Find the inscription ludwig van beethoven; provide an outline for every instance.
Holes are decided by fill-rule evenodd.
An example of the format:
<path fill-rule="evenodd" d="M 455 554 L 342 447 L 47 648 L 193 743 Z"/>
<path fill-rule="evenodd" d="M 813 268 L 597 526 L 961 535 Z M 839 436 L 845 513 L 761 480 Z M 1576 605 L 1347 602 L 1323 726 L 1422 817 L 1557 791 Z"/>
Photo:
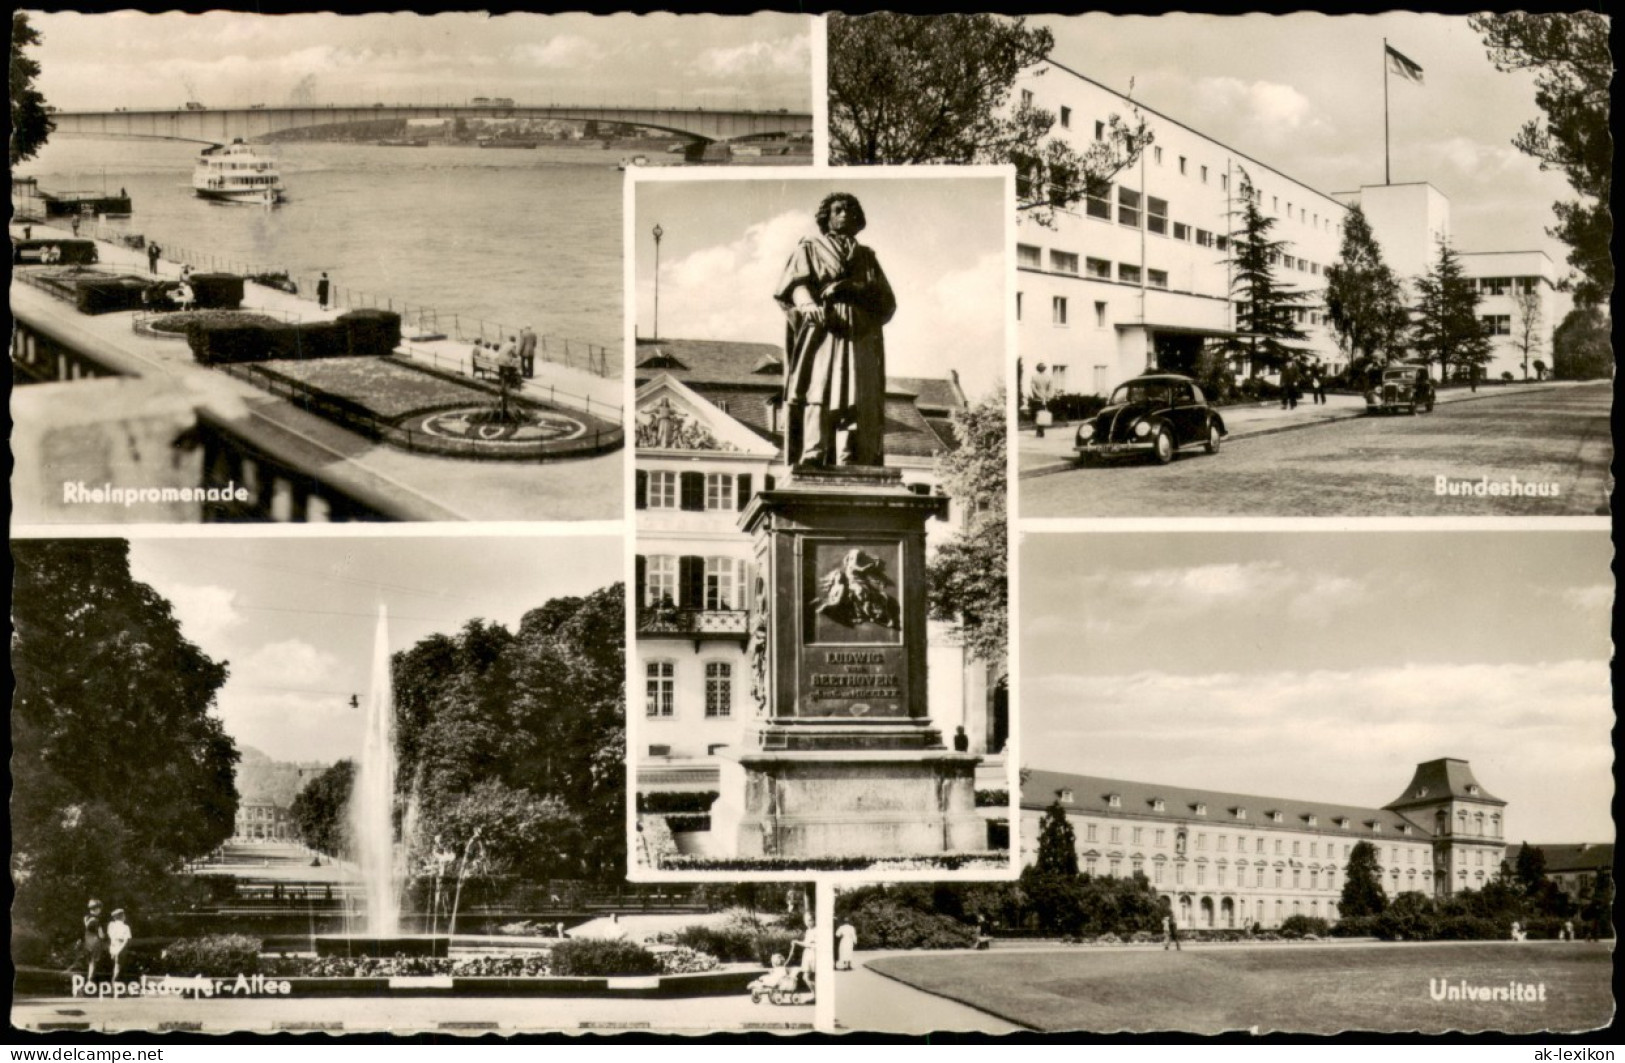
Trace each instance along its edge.
<path fill-rule="evenodd" d="M 816 543 L 808 558 L 805 639 L 801 715 L 814 716 L 893 717 L 907 714 L 902 677 L 905 668 L 899 605 L 887 567 L 897 564 L 897 544 L 852 545 L 847 542 Z"/>
<path fill-rule="evenodd" d="M 884 462 L 885 357 L 882 330 L 896 312 L 895 296 L 872 250 L 855 240 L 867 221 L 856 197 L 836 192 L 823 199 L 816 214 L 820 236 L 802 240 L 787 264 L 774 295 L 787 318 L 784 400 L 786 404 L 785 460 L 789 465 L 837 465 L 836 442 L 838 429 L 848 429 L 839 465 L 882 466 Z"/>

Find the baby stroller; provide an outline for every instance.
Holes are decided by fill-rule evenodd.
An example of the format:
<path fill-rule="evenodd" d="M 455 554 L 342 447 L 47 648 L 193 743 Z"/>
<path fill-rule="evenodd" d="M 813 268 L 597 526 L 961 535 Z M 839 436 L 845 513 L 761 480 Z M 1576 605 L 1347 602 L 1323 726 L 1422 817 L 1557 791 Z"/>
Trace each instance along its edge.
<path fill-rule="evenodd" d="M 810 968 L 804 970 L 801 964 L 806 961 L 805 946 L 800 942 L 792 942 L 788 958 L 780 953 L 772 956 L 772 969 L 749 985 L 752 1002 L 759 1003 L 765 998 L 775 1005 L 810 1004 L 815 1000 L 814 975 Z"/>

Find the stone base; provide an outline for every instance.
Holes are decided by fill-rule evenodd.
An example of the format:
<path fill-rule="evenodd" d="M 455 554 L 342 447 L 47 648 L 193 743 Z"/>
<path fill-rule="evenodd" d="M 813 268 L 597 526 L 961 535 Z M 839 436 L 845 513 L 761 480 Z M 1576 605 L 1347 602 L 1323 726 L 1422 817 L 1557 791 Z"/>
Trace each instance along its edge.
<path fill-rule="evenodd" d="M 930 727 L 926 721 L 870 722 L 855 724 L 848 718 L 832 718 L 827 720 L 785 721 L 745 730 L 741 736 L 741 749 L 748 753 L 830 750 L 885 751 L 942 751 L 944 747 L 940 730 Z"/>
<path fill-rule="evenodd" d="M 712 810 L 712 831 L 739 856 L 821 857 L 838 856 L 899 857 L 986 850 L 986 824 L 975 808 L 974 772 L 980 757 L 941 750 L 847 750 L 738 753 L 720 764 L 720 798 Z"/>

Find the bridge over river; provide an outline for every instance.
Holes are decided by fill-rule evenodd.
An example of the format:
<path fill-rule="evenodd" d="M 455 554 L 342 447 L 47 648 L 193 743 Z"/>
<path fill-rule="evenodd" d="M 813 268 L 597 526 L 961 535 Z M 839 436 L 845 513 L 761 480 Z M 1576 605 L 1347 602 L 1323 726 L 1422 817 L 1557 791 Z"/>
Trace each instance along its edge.
<path fill-rule="evenodd" d="M 627 124 L 673 132 L 701 142 L 726 142 L 756 136 L 811 133 L 813 120 L 809 113 L 729 109 L 610 107 L 555 105 L 514 105 L 504 104 L 427 104 L 315 105 L 163 110 L 122 109 L 57 111 L 53 115 L 57 133 L 65 135 L 156 138 L 216 144 L 238 138 L 247 140 L 285 131 L 390 119 L 546 119 Z"/>

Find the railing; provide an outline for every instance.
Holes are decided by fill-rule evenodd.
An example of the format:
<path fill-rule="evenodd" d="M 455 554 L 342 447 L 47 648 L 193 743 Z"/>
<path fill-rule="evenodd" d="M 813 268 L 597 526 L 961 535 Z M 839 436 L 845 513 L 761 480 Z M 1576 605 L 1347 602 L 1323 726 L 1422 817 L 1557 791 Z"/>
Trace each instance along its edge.
<path fill-rule="evenodd" d="M 550 405 L 577 410 L 606 421 L 617 424 L 621 423 L 623 407 L 619 404 L 609 403 L 562 389 L 552 384 L 547 384 L 545 401 Z M 402 347 L 416 360 L 426 361 L 438 370 L 470 377 L 471 369 L 468 359 L 414 346 L 403 342 Z M 542 401 L 542 384 L 522 386 L 519 395 Z"/>
<path fill-rule="evenodd" d="M 688 608 L 639 608 L 637 632 L 641 634 L 714 635 L 745 637 L 748 632 L 749 612 L 741 610 L 708 610 Z"/>

